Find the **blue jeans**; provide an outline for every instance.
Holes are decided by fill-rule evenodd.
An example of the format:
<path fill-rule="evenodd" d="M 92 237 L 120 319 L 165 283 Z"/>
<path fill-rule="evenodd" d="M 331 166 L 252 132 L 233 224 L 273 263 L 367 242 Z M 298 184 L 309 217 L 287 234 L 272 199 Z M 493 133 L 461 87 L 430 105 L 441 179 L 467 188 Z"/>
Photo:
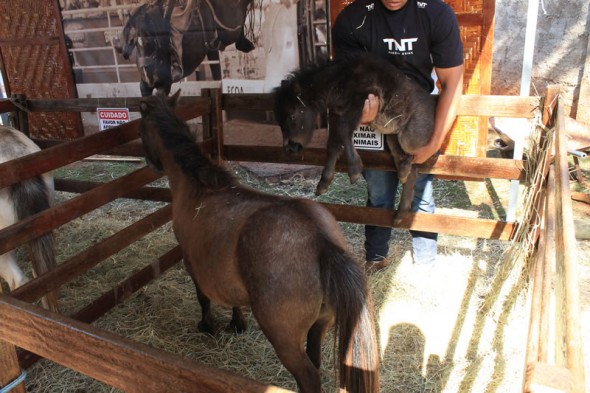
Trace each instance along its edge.
<path fill-rule="evenodd" d="M 373 207 L 393 209 L 398 187 L 399 180 L 396 172 L 375 170 L 364 170 L 363 175 L 367 183 L 368 193 L 367 207 Z M 382 227 L 365 225 L 365 248 L 367 261 L 381 261 L 387 256 L 392 229 L 388 227 Z M 426 264 L 434 262 L 437 254 L 437 233 L 415 231 L 411 230 L 413 258 L 416 264 Z M 434 213 L 435 209 L 432 180 L 434 175 L 428 174 L 419 174 L 415 184 L 412 205 L 412 212 L 421 212 Z"/>

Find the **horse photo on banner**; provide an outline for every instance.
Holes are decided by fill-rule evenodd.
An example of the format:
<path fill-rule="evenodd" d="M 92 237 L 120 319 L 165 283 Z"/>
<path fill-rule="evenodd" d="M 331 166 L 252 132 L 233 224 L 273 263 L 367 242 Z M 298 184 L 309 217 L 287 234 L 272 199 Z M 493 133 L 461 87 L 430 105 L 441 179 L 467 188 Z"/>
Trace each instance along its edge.
<path fill-rule="evenodd" d="M 169 90 L 169 84 L 181 79 L 181 83 L 196 82 L 203 87 L 219 87 L 222 79 L 227 82 L 227 90 L 245 92 L 250 85 L 255 92 L 271 91 L 284 75 L 310 60 L 308 53 L 315 48 L 325 56 L 327 52 L 327 38 L 326 1 L 272 0 L 111 0 L 99 2 L 62 2 L 62 14 L 65 34 L 70 45 L 69 51 L 79 90 L 109 93 L 113 95 L 125 95 L 129 92 L 148 94 L 150 88 Z M 311 31 L 314 38 L 310 41 L 307 34 L 297 33 Z M 113 84 L 121 85 L 114 91 L 107 86 Z M 182 85 L 184 93 L 195 91 Z M 131 87 L 126 85 L 134 82 L 141 84 Z"/>
<path fill-rule="evenodd" d="M 328 55 L 327 0 L 107 0 L 86 2 L 71 0 L 60 2 L 64 33 L 77 91 L 79 97 L 129 97 L 150 95 L 157 91 L 168 94 L 181 87 L 184 95 L 201 95 L 201 89 L 222 88 L 224 93 L 270 93 L 290 72 Z M 86 134 L 99 131 L 98 120 L 94 114 L 82 114 Z M 132 112 L 130 121 L 136 118 Z"/>

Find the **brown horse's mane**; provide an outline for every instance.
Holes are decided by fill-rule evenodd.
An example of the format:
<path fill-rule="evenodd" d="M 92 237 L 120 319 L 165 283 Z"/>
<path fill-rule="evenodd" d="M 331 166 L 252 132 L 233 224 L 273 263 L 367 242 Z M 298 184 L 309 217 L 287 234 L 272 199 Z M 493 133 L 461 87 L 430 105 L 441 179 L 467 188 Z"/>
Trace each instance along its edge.
<path fill-rule="evenodd" d="M 199 194 L 204 192 L 208 189 L 217 190 L 236 185 L 238 183 L 235 177 L 228 171 L 221 166 L 215 163 L 204 154 L 189 132 L 188 126 L 176 115 L 173 108 L 168 107 L 164 108 L 160 107 L 162 110 L 152 112 L 151 115 L 155 117 L 158 125 L 158 131 L 165 147 L 173 154 L 175 161 L 179 166 L 184 174 L 194 181 L 194 191 Z"/>

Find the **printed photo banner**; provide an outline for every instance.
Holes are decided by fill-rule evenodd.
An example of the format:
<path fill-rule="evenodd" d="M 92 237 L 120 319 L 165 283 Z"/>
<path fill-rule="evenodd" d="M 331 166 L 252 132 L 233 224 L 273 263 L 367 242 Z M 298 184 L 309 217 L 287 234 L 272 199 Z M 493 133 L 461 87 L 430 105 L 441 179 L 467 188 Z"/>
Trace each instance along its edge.
<path fill-rule="evenodd" d="M 153 42 L 152 38 L 144 37 L 143 41 L 158 45 L 137 46 L 137 27 L 146 20 L 164 20 L 167 16 L 167 1 L 143 0 L 121 0 L 95 1 L 61 0 L 63 26 L 79 98 L 137 96 L 149 94 L 155 80 L 161 81 L 173 76 L 172 63 L 177 59 L 185 59 L 179 67 L 182 73 L 179 81 L 173 83 L 171 91 L 181 88 L 184 95 L 199 95 L 202 88 L 222 87 L 225 93 L 264 93 L 272 91 L 289 72 L 329 54 L 327 39 L 328 22 L 326 18 L 327 0 L 210 0 L 206 2 L 194 0 L 176 0 L 177 5 L 170 13 L 171 28 L 168 36 L 161 37 L 162 42 Z M 161 59 L 156 52 L 148 53 L 150 47 L 172 45 L 173 50 L 170 58 Z M 168 65 L 162 69 L 155 67 L 159 62 Z"/>

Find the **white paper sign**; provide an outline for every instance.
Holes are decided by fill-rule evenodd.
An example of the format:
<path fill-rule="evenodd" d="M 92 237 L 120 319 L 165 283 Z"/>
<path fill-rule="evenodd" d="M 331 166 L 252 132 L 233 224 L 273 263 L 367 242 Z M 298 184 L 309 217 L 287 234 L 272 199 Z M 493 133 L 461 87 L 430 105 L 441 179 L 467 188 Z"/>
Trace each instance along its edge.
<path fill-rule="evenodd" d="M 364 150 L 368 150 L 379 151 L 384 150 L 384 135 L 376 131 L 371 127 L 367 125 L 361 125 L 358 129 L 354 131 L 353 136 L 353 144 L 355 148 Z"/>
<path fill-rule="evenodd" d="M 106 129 L 126 123 L 129 121 L 129 110 L 126 108 L 97 108 L 97 113 L 99 124 L 99 130 L 102 131 Z"/>

